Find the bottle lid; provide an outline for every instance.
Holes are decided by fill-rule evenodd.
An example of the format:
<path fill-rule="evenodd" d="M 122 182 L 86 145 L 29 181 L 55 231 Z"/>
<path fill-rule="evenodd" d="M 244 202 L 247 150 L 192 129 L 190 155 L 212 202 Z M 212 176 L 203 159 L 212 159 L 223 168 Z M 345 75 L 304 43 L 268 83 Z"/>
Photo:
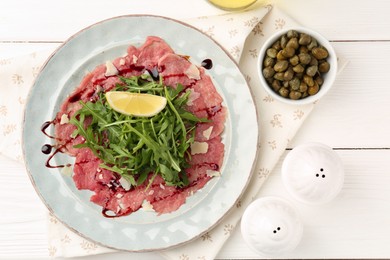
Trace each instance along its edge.
<path fill-rule="evenodd" d="M 344 171 L 342 162 L 339 156 L 332 148 L 320 143 L 308 143 L 295 147 L 286 157 L 282 166 L 282 179 L 285 186 L 289 193 L 297 200 L 309 204 L 321 204 L 329 202 L 338 195 L 343 185 L 344 179 Z"/>
<path fill-rule="evenodd" d="M 248 206 L 243 215 L 241 222 L 241 231 L 244 239 L 250 248 L 260 254 L 266 256 L 272 256 L 284 254 L 292 250 L 298 245 L 301 240 L 303 228 L 300 218 L 296 211 L 289 202 L 283 199 L 275 197 L 264 197 L 254 201 Z"/>

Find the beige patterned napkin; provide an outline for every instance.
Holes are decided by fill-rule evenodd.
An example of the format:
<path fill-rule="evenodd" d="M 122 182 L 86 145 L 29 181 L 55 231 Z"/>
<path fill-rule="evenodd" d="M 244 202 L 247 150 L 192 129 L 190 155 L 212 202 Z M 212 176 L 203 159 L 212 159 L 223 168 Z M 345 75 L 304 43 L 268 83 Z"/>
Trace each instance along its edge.
<path fill-rule="evenodd" d="M 225 47 L 236 60 L 249 83 L 257 106 L 258 119 L 260 126 L 259 155 L 255 165 L 253 177 L 247 190 L 232 212 L 217 226 L 212 230 L 191 243 L 174 249 L 166 250 L 159 253 L 168 259 L 214 259 L 225 242 L 233 231 L 246 207 L 254 198 L 284 151 L 287 145 L 312 109 L 314 104 L 298 107 L 282 104 L 272 99 L 262 88 L 258 79 L 256 68 L 256 64 L 258 53 L 265 39 L 277 30 L 296 25 L 296 23 L 278 9 L 268 6 L 261 8 L 256 8 L 247 12 L 229 14 L 212 17 L 201 17 L 186 21 L 209 35 Z M 20 125 L 24 103 L 30 86 L 39 69 L 52 50 L 33 54 L 24 57 L 0 60 L 0 154 L 4 155 L 22 162 L 20 143 L 21 130 Z M 79 236 L 68 229 L 52 216 L 49 216 L 49 228 L 48 255 L 54 257 L 58 256 L 67 257 L 113 252 L 113 250 L 102 247 Z M 339 67 L 343 67 L 344 61 Z"/>

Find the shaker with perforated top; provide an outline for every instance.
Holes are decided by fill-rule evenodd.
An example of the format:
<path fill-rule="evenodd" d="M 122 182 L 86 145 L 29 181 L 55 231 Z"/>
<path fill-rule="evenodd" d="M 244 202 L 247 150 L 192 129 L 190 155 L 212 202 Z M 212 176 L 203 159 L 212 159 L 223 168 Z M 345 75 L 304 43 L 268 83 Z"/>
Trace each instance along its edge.
<path fill-rule="evenodd" d="M 291 203 L 284 199 L 275 197 L 263 197 L 252 202 L 245 211 L 241 220 L 241 232 L 245 241 L 250 248 L 256 252 L 264 256 L 278 256 L 289 252 L 296 248 L 301 240 L 303 228 L 300 218 L 296 210 L 292 207 Z"/>
<path fill-rule="evenodd" d="M 329 202 L 338 195 L 342 188 L 344 180 L 344 169 L 341 159 L 335 151 L 326 145 L 319 143 L 308 143 L 295 147 L 286 157 L 282 166 L 282 179 L 285 186 L 289 193 L 298 201 L 309 204 L 323 204 Z"/>

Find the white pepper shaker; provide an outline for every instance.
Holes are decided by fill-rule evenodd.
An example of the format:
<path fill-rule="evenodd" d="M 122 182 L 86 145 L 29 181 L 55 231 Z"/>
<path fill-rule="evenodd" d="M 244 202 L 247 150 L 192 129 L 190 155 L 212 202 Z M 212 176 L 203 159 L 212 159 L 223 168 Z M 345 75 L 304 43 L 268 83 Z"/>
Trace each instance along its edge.
<path fill-rule="evenodd" d="M 342 188 L 344 180 L 344 169 L 341 159 L 335 151 L 327 145 L 319 143 L 308 143 L 298 146 L 288 153 L 282 165 L 282 179 L 285 186 L 289 193 L 298 201 L 308 204 L 323 204 L 329 202 L 337 196 Z"/>
<path fill-rule="evenodd" d="M 297 212 L 288 201 L 277 197 L 263 197 L 252 202 L 245 211 L 241 220 L 241 230 L 243 238 L 249 247 L 256 252 L 264 256 L 275 256 L 284 254 L 294 249 L 298 245 L 301 240 L 303 230 L 303 226 L 301 222 L 300 217 Z"/>

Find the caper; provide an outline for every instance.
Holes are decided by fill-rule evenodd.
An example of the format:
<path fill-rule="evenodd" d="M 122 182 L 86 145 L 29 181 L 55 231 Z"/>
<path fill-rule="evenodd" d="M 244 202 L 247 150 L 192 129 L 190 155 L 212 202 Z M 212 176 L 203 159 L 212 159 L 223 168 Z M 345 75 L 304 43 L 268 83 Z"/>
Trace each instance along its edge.
<path fill-rule="evenodd" d="M 304 75 L 303 77 L 303 81 L 310 87 L 314 85 L 314 81 L 313 78 L 307 75 Z"/>
<path fill-rule="evenodd" d="M 297 65 L 293 67 L 293 71 L 297 73 L 301 73 L 304 72 L 305 68 L 300 64 Z"/>
<path fill-rule="evenodd" d="M 297 78 L 293 78 L 293 79 L 289 81 L 289 84 L 292 90 L 298 90 L 300 85 L 300 80 Z"/>
<path fill-rule="evenodd" d="M 324 73 L 328 72 L 330 69 L 330 64 L 326 61 L 322 61 L 324 62 L 320 62 L 319 65 L 319 72 Z"/>
<path fill-rule="evenodd" d="M 302 45 L 307 45 L 311 43 L 312 39 L 312 37 L 310 35 L 303 33 L 300 36 L 299 40 L 299 44 Z"/>
<path fill-rule="evenodd" d="M 288 40 L 287 36 L 285 35 L 284 34 L 281 38 L 280 43 L 281 43 L 281 47 L 284 48 L 286 47 Z"/>
<path fill-rule="evenodd" d="M 309 51 L 307 47 L 308 46 L 300 46 L 299 49 L 299 53 L 309 53 Z"/>
<path fill-rule="evenodd" d="M 277 72 L 281 72 L 285 71 L 288 67 L 288 65 L 289 65 L 287 60 L 280 60 L 282 61 L 277 61 L 275 65 L 274 66 L 274 70 Z"/>
<path fill-rule="evenodd" d="M 295 53 L 295 49 L 291 47 L 287 47 L 282 50 L 282 55 L 287 58 L 289 58 L 293 57 Z"/>
<path fill-rule="evenodd" d="M 319 75 L 316 77 L 314 78 L 316 79 L 314 79 L 316 83 L 320 86 L 322 85 L 324 81 L 322 77 Z"/>
<path fill-rule="evenodd" d="M 287 47 L 289 47 L 295 49 L 295 50 L 299 48 L 299 45 L 298 40 L 295 36 L 294 38 L 291 38 L 288 42 L 286 46 Z"/>
<path fill-rule="evenodd" d="M 306 70 L 306 74 L 311 77 L 312 77 L 316 74 L 318 70 L 318 66 L 314 66 L 316 65 L 312 66 L 309 66 Z"/>
<path fill-rule="evenodd" d="M 319 60 L 324 59 L 326 59 L 329 55 L 327 49 L 322 46 L 320 47 L 316 47 L 312 49 L 312 54 L 315 58 Z"/>
<path fill-rule="evenodd" d="M 266 79 L 266 80 L 268 84 L 272 84 L 273 80 L 273 78 L 270 78 Z"/>
<path fill-rule="evenodd" d="M 273 78 L 277 80 L 282 81 L 284 80 L 284 73 L 282 72 L 278 72 L 274 74 Z"/>
<path fill-rule="evenodd" d="M 275 92 L 278 92 L 281 87 L 281 85 L 280 81 L 276 80 L 273 80 L 272 84 L 272 88 L 273 88 Z"/>
<path fill-rule="evenodd" d="M 284 55 L 283 57 L 282 50 L 280 50 L 277 55 L 277 57 L 276 55 L 277 60 L 286 60 L 287 59 Z"/>
<path fill-rule="evenodd" d="M 271 78 L 274 76 L 275 72 L 275 70 L 271 67 L 267 67 L 263 69 L 263 75 L 266 79 Z"/>
<path fill-rule="evenodd" d="M 289 93 L 289 90 L 287 88 L 283 87 L 279 89 L 278 93 L 283 97 L 288 97 Z"/>
<path fill-rule="evenodd" d="M 296 73 L 295 76 L 296 77 L 301 80 L 303 79 L 304 73 L 303 72 L 301 73 Z"/>
<path fill-rule="evenodd" d="M 305 65 L 310 63 L 311 60 L 311 56 L 307 53 L 300 53 L 298 56 L 301 63 Z"/>
<path fill-rule="evenodd" d="M 295 66 L 299 64 L 299 57 L 296 55 L 295 55 L 289 59 L 290 64 L 293 66 Z"/>
<path fill-rule="evenodd" d="M 280 42 L 280 40 L 276 41 L 272 46 L 272 48 L 278 51 L 282 49 Z"/>
<path fill-rule="evenodd" d="M 286 89 L 290 89 L 289 82 L 290 81 L 283 81 L 283 87 L 288 88 Z"/>
<path fill-rule="evenodd" d="M 273 67 L 275 64 L 275 59 L 267 56 L 268 57 L 265 57 L 263 65 L 265 66 L 263 67 Z"/>
<path fill-rule="evenodd" d="M 273 48 L 268 48 L 270 49 L 267 49 L 266 53 L 268 54 L 266 55 L 272 58 L 276 58 L 277 52 L 278 52 L 277 50 Z"/>
<path fill-rule="evenodd" d="M 313 48 L 318 46 L 317 40 L 313 38 L 312 39 L 312 40 L 309 45 L 307 45 L 308 50 L 312 50 Z"/>
<path fill-rule="evenodd" d="M 290 99 L 295 100 L 297 100 L 301 98 L 302 95 L 303 94 L 298 91 L 291 91 L 289 94 Z"/>
<path fill-rule="evenodd" d="M 312 55 L 311 60 L 309 64 L 311 66 L 315 65 L 316 67 L 318 64 L 318 60 L 314 57 Z"/>
<path fill-rule="evenodd" d="M 294 72 L 292 68 L 293 67 L 289 67 L 284 73 L 284 80 L 286 81 L 290 81 L 294 76 Z"/>
<path fill-rule="evenodd" d="M 319 89 L 319 86 L 316 82 L 313 86 L 309 86 L 308 89 L 308 94 L 310 95 L 314 95 L 318 93 Z"/>
<path fill-rule="evenodd" d="M 287 37 L 291 39 L 291 38 L 295 38 L 299 37 L 299 35 L 297 31 L 293 30 L 289 30 L 287 33 Z"/>
<path fill-rule="evenodd" d="M 299 88 L 299 91 L 302 93 L 306 92 L 308 88 L 307 84 L 305 82 L 301 81 Z"/>

